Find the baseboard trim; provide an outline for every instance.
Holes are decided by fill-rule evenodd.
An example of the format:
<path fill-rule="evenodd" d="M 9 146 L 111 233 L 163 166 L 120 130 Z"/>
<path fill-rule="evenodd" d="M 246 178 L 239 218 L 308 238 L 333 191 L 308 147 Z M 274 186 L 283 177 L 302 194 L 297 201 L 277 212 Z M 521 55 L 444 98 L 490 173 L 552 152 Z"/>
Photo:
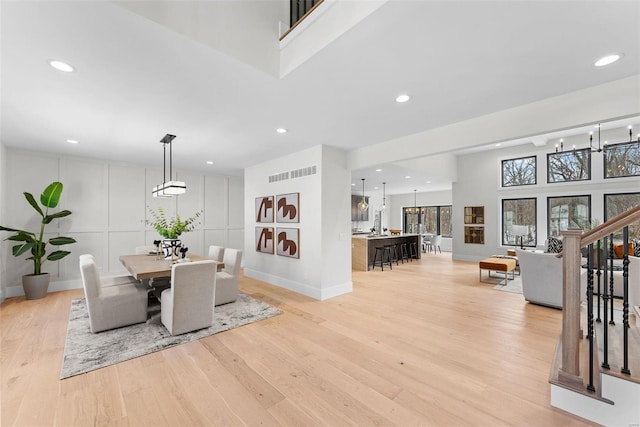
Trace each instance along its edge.
<path fill-rule="evenodd" d="M 249 277 L 277 286 L 290 290 L 321 301 L 327 299 L 335 297 L 343 294 L 352 292 L 352 282 L 348 282 L 341 284 L 325 288 L 316 288 L 303 283 L 294 281 L 278 276 L 251 269 L 245 267 L 244 272 L 245 276 Z"/>

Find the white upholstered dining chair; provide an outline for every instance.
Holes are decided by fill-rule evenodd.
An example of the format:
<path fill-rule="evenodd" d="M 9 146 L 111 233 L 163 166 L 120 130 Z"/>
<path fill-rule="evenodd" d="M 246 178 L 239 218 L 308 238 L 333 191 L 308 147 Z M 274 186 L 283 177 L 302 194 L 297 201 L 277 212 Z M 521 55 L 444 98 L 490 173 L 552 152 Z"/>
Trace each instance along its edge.
<path fill-rule="evenodd" d="M 213 259 L 219 262 L 223 262 L 224 253 L 225 249 L 224 247 L 214 245 L 210 245 L 209 247 L 208 258 Z"/>
<path fill-rule="evenodd" d="M 173 264 L 171 278 L 171 288 L 164 290 L 161 295 L 161 322 L 173 336 L 212 326 L 213 320 L 214 306 L 213 302 L 216 284 L 216 274 L 217 264 L 212 260 Z"/>
<path fill-rule="evenodd" d="M 223 271 L 217 272 L 215 299 L 214 303 L 216 306 L 232 302 L 237 299 L 239 288 L 239 274 L 242 257 L 242 250 L 226 248 L 225 250 L 223 259 L 224 265 Z"/>
<path fill-rule="evenodd" d="M 138 281 L 128 282 L 123 282 L 124 278 L 130 276 L 124 276 L 119 280 L 109 286 L 103 286 L 96 263 L 92 255 L 81 255 L 79 259 L 80 269 L 89 317 L 90 330 L 94 333 L 138 323 L 145 322 L 147 318 L 147 288 Z"/>

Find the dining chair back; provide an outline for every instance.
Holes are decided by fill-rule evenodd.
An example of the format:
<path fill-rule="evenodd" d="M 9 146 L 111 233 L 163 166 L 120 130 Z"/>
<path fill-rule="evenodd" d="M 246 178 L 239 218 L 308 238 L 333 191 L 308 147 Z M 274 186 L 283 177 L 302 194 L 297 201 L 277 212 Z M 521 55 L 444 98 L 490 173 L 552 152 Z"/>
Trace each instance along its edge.
<path fill-rule="evenodd" d="M 120 283 L 115 286 L 103 286 L 95 260 L 92 255 L 86 254 L 79 257 L 79 262 L 91 332 L 96 333 L 106 330 L 143 322 L 147 320 L 147 290 L 141 283 L 136 281 L 125 283 Z"/>
<path fill-rule="evenodd" d="M 216 273 L 217 279 L 217 284 L 214 302 L 215 306 L 232 302 L 237 299 L 239 288 L 239 275 L 242 257 L 242 251 L 237 249 L 225 248 L 223 260 L 224 264 L 223 271 Z"/>
<path fill-rule="evenodd" d="M 210 245 L 209 247 L 208 258 L 213 259 L 219 262 L 223 262 L 223 260 L 225 249 L 224 247 L 214 245 Z"/>
<path fill-rule="evenodd" d="M 161 295 L 161 322 L 173 336 L 212 326 L 214 313 L 214 306 L 212 302 L 215 294 L 217 264 L 212 260 L 205 260 L 192 262 L 173 264 L 171 278 L 171 288 L 164 290 Z"/>

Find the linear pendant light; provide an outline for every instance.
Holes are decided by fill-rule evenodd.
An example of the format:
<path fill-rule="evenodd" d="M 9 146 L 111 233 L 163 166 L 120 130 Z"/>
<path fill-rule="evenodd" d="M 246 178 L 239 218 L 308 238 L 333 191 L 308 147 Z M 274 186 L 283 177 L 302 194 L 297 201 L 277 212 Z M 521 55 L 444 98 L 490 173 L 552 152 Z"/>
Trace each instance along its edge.
<path fill-rule="evenodd" d="M 163 145 L 164 156 L 163 157 L 163 183 L 154 187 L 152 192 L 153 197 L 158 197 L 162 198 L 171 197 L 177 195 L 186 193 L 186 184 L 182 181 L 172 181 L 172 142 L 176 135 L 166 134 L 160 141 Z M 166 146 L 169 145 L 170 154 L 169 157 L 169 181 L 166 180 Z"/>

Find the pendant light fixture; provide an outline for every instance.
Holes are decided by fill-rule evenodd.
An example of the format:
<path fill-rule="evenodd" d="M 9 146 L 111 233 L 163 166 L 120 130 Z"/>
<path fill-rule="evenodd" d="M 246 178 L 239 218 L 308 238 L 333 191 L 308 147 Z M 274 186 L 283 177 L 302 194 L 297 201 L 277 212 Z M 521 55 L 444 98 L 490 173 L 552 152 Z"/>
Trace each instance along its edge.
<path fill-rule="evenodd" d="M 383 199 L 382 210 L 386 209 L 386 195 L 385 190 L 386 186 L 386 182 L 383 182 Z"/>
<path fill-rule="evenodd" d="M 365 199 L 364 186 L 364 182 L 365 180 L 366 179 L 362 178 L 362 184 L 363 190 L 362 195 L 362 199 L 360 203 L 358 203 L 358 208 L 362 211 L 364 211 L 368 209 L 368 204 Z"/>
<path fill-rule="evenodd" d="M 186 193 L 186 184 L 182 181 L 172 181 L 172 142 L 176 135 L 166 134 L 160 141 L 163 145 L 164 156 L 163 157 L 163 183 L 154 187 L 152 191 L 153 197 L 171 197 L 177 195 Z M 169 144 L 169 181 L 166 180 L 166 148 Z"/>

